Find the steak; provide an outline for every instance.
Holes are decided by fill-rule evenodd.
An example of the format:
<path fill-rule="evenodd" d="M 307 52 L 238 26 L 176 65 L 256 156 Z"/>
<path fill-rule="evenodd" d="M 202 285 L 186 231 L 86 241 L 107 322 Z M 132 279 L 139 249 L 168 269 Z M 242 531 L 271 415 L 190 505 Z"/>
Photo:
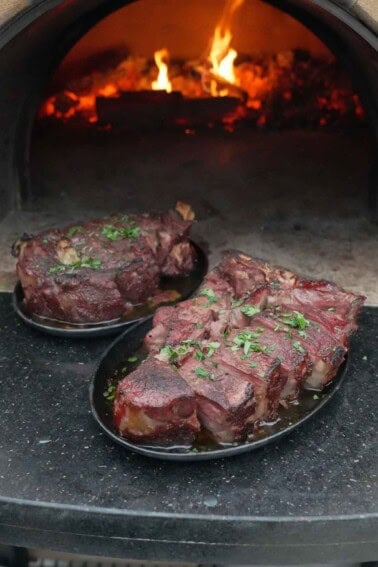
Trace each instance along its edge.
<path fill-rule="evenodd" d="M 298 319 L 303 321 L 298 311 L 284 311 L 280 308 L 269 312 L 270 317 L 266 317 L 266 324 L 272 329 L 280 334 L 282 333 L 291 338 L 293 345 L 306 351 L 311 363 L 310 371 L 305 378 L 304 385 L 305 387 L 317 390 L 321 390 L 336 374 L 340 365 L 344 359 L 347 349 L 341 341 L 322 324 L 315 321 L 311 318 L 312 313 L 306 310 L 306 323 L 302 330 L 298 324 Z M 269 314 L 267 309 L 265 314 Z"/>
<path fill-rule="evenodd" d="M 314 321 L 325 327 L 329 332 L 337 337 L 346 348 L 349 336 L 357 327 L 356 320 L 365 298 L 346 291 L 342 289 L 333 283 L 325 281 L 315 281 L 298 278 L 293 289 L 281 288 L 279 286 L 271 287 L 269 291 L 268 302 L 269 306 L 279 306 L 287 310 L 292 311 L 296 310 L 304 314 Z"/>
<path fill-rule="evenodd" d="M 195 252 L 189 240 L 189 233 L 192 221 L 182 219 L 177 212 L 170 211 L 164 214 L 114 215 L 105 219 L 91 221 L 61 229 L 51 229 L 22 242 L 18 248 L 17 270 L 24 293 L 26 310 L 36 315 L 69 322 L 82 323 L 98 322 L 116 319 L 129 313 L 135 305 L 143 303 L 157 293 L 161 276 L 185 276 L 194 268 Z"/>
<path fill-rule="evenodd" d="M 122 379 L 117 388 L 114 409 L 114 420 L 120 434 L 134 441 L 160 443 L 166 444 L 168 442 L 190 444 L 199 430 L 200 426 L 196 416 L 196 404 L 194 395 L 192 390 L 176 371 L 172 370 L 169 364 L 153 359 L 146 359 L 134 372 Z"/>
<path fill-rule="evenodd" d="M 185 360 L 179 370 L 180 374 L 195 393 L 197 405 L 197 416 L 202 426 L 217 443 L 230 443 L 244 439 L 248 432 L 254 429 L 255 417 L 255 409 L 256 403 L 252 383 L 242 377 L 239 372 L 223 366 L 213 366 L 213 361 L 207 359 L 200 364 L 193 355 Z"/>
<path fill-rule="evenodd" d="M 142 373 L 151 373 L 143 383 L 146 402 L 156 395 L 157 381 L 161 381 L 161 365 L 172 370 L 171 375 L 184 381 L 191 392 L 195 416 L 201 429 L 219 443 L 230 443 L 244 440 L 262 423 L 277 419 L 279 406 L 295 402 L 303 387 L 320 390 L 336 375 L 348 349 L 349 336 L 356 327 L 356 318 L 365 298 L 344 290 L 330 282 L 308 280 L 282 268 L 277 268 L 241 253 L 234 252 L 228 254 L 218 266 L 208 273 L 196 296 L 173 307 L 161 307 L 155 314 L 152 328 L 144 340 L 149 354 Z M 127 378 L 141 380 L 136 370 Z M 170 428 L 166 443 L 173 438 Z M 163 443 L 163 436 L 159 434 L 159 441 Z M 150 440 L 157 436 L 153 431 Z M 164 381 L 164 389 L 170 382 Z"/>

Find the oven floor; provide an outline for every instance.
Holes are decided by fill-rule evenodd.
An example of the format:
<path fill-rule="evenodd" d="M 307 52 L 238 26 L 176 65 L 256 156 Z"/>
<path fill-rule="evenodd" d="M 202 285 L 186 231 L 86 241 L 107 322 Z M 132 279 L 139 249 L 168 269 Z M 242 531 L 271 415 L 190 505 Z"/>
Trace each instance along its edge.
<path fill-rule="evenodd" d="M 212 266 L 218 262 L 224 250 L 235 248 L 313 277 L 333 280 L 345 287 L 366 294 L 368 305 L 378 305 L 376 249 L 378 245 L 378 227 L 369 221 L 366 206 L 370 159 L 370 147 L 365 132 L 349 135 L 333 132 L 236 132 L 231 135 L 210 133 L 192 136 L 165 133 L 144 138 L 98 133 L 94 136 L 75 136 L 49 130 L 38 133 L 32 155 L 33 193 L 26 202 L 23 210 L 10 213 L 0 224 L 0 290 L 10 291 L 15 283 L 14 260 L 9 254 L 10 245 L 23 232 L 35 232 L 49 227 L 120 210 L 136 209 L 169 208 L 178 199 L 190 201 L 197 214 L 197 222 L 193 231 L 194 239 L 206 244 Z"/>

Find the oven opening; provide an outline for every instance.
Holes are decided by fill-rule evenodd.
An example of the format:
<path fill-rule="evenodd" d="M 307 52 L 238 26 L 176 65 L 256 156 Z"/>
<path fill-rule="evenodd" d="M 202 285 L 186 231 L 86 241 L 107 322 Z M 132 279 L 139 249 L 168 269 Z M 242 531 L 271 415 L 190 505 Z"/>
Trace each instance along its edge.
<path fill-rule="evenodd" d="M 327 278 L 367 295 L 369 304 L 378 304 L 373 256 L 376 227 L 371 221 L 375 116 L 371 109 L 371 91 L 360 77 L 358 66 L 330 27 L 282 10 L 284 2 L 267 3 L 260 0 L 190 0 L 141 0 L 131 3 L 117 2 L 117 9 L 89 24 L 83 17 L 79 23 L 64 35 L 66 48 L 57 48 L 28 108 L 29 123 L 27 141 L 14 160 L 19 176 L 14 202 L 0 224 L 0 233 L 5 236 L 0 252 L 3 262 L 0 277 L 1 289 L 12 289 L 15 280 L 13 260 L 9 257 L 9 245 L 21 232 L 34 233 L 49 227 L 120 211 L 145 211 L 171 208 L 177 200 L 189 202 L 196 213 L 195 239 L 207 245 L 212 265 L 219 261 L 223 250 L 238 249 L 316 278 Z"/>

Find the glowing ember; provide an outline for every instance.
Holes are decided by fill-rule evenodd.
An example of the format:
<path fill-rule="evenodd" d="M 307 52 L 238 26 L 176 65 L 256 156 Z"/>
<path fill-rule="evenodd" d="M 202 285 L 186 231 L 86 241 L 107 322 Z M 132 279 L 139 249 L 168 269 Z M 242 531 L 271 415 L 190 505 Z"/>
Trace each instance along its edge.
<path fill-rule="evenodd" d="M 165 48 L 154 52 L 154 62 L 138 56 L 131 56 L 105 71 L 96 71 L 73 81 L 63 90 L 54 94 L 44 101 L 39 111 L 39 117 L 64 121 L 94 124 L 99 123 L 95 104 L 98 97 L 122 97 L 122 93 L 139 92 L 141 101 L 146 91 L 164 91 L 168 93 L 181 93 L 183 100 L 189 103 L 191 99 L 206 99 L 205 108 L 212 114 L 211 97 L 232 97 L 238 107 L 230 114 L 222 114 L 214 122 L 220 122 L 227 131 L 233 131 L 237 123 L 247 123 L 255 127 L 278 128 L 323 128 L 327 126 L 351 126 L 364 123 L 365 114 L 357 95 L 335 59 L 314 57 L 309 52 L 298 49 L 271 54 L 241 55 L 236 62 L 238 54 L 232 47 L 232 19 L 235 13 L 242 5 L 245 0 L 227 0 L 224 10 L 211 38 L 209 49 L 205 57 L 195 62 L 174 61 L 168 74 L 169 52 Z M 183 129 L 186 134 L 192 134 L 194 123 L 189 111 L 188 115 L 175 117 L 175 124 Z M 202 124 L 213 127 L 213 120 L 205 116 Z M 215 108 L 217 101 L 212 101 Z"/>
<path fill-rule="evenodd" d="M 155 62 L 157 66 L 159 71 L 158 75 L 157 80 L 152 82 L 151 86 L 153 90 L 161 90 L 165 91 L 169 93 L 172 91 L 172 86 L 170 81 L 168 77 L 168 65 L 165 61 L 169 60 L 169 53 L 167 49 L 162 49 L 155 52 L 154 55 Z"/>

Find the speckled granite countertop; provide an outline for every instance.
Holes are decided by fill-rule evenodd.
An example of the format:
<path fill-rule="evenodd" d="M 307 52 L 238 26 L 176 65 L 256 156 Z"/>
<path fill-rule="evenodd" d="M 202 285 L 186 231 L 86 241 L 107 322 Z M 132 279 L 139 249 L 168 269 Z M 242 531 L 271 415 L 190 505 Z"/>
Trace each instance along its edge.
<path fill-rule="evenodd" d="M 354 338 L 350 356 L 349 377 L 331 403 L 310 423 L 277 444 L 232 459 L 194 464 L 158 462 L 140 457 L 112 444 L 101 432 L 91 417 L 88 399 L 88 386 L 96 361 L 111 340 L 71 341 L 45 336 L 24 326 L 12 311 L 9 294 L 0 294 L 0 542 L 4 543 L 141 559 L 234 563 L 300 563 L 336 560 L 371 561 L 378 558 L 377 452 L 374 448 L 377 428 L 376 405 L 378 308 L 365 308 L 361 317 L 360 330 Z"/>

